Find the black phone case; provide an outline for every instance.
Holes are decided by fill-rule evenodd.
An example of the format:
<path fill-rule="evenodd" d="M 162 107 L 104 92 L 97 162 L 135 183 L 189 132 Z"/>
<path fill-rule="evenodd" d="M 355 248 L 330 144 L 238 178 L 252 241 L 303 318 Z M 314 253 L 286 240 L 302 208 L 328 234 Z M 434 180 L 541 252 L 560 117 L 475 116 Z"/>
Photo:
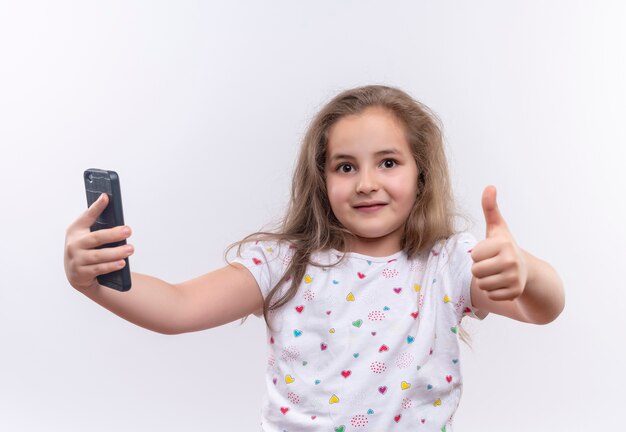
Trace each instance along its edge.
<path fill-rule="evenodd" d="M 90 228 L 92 232 L 102 229 L 112 228 L 116 226 L 124 225 L 120 183 L 119 178 L 116 172 L 98 169 L 87 169 L 84 173 L 84 180 L 88 207 L 92 205 L 102 193 L 107 193 L 109 200 L 109 204 L 96 221 Z M 131 287 L 131 278 L 128 258 L 125 258 L 126 265 L 120 270 L 98 276 L 97 279 L 99 284 L 121 291 L 128 291 Z M 115 247 L 126 244 L 126 240 L 107 244 L 97 247 L 100 248 Z"/>

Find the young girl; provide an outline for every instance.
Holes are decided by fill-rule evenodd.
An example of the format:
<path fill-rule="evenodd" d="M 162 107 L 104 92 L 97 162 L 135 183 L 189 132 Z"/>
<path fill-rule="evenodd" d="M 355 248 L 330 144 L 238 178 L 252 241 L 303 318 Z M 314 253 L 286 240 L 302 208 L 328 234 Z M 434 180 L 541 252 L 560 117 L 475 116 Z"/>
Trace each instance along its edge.
<path fill-rule="evenodd" d="M 95 247 L 130 237 L 129 227 L 90 232 L 89 228 L 109 202 L 105 194 L 67 229 L 64 266 L 71 286 L 128 321 L 161 333 L 174 334 L 212 328 L 252 314 L 266 318 L 269 355 L 266 375 L 267 395 L 262 414 L 261 430 L 274 432 L 327 431 L 450 431 L 462 388 L 459 355 L 460 320 L 466 315 L 482 318 L 491 312 L 529 323 L 542 324 L 553 321 L 565 307 L 561 281 L 551 266 L 519 248 L 497 208 L 494 187 L 486 187 L 482 201 L 487 229 L 485 240 L 478 242 L 467 232 L 455 233 L 452 196 L 440 128 L 428 109 L 400 90 L 383 86 L 368 86 L 345 91 L 328 103 L 314 119 L 305 137 L 294 175 L 290 207 L 280 229 L 272 233 L 255 233 L 240 242 L 236 262 L 181 284 L 171 284 L 149 276 L 132 273 L 133 288 L 125 294 L 99 285 L 95 276 L 121 268 L 133 249 L 131 245 L 99 250 Z"/>

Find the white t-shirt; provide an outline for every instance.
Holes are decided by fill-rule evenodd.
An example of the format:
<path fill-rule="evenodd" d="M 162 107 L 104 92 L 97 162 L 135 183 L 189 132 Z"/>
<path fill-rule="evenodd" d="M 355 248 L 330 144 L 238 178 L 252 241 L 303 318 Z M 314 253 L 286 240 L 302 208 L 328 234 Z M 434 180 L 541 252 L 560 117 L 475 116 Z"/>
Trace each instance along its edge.
<path fill-rule="evenodd" d="M 309 266 L 294 298 L 269 315 L 274 331 L 267 330 L 268 353 L 266 379 L 267 391 L 262 412 L 261 430 L 268 432 L 326 431 L 330 432 L 451 431 L 453 415 L 458 406 L 462 391 L 458 326 L 464 315 L 476 316 L 472 310 L 470 292 L 472 262 L 470 252 L 477 240 L 465 231 L 438 243 L 430 250 L 411 260 L 401 251 L 387 257 L 371 257 L 356 253 L 347 253 L 341 264 L 331 267 Z M 258 242 L 244 246 L 241 257 L 234 260 L 246 266 L 256 279 L 264 298 L 283 275 L 294 252 L 286 243 Z M 331 250 L 314 254 L 311 260 L 323 264 L 334 264 L 344 254 Z M 282 293 L 291 285 L 289 280 L 281 286 Z"/>

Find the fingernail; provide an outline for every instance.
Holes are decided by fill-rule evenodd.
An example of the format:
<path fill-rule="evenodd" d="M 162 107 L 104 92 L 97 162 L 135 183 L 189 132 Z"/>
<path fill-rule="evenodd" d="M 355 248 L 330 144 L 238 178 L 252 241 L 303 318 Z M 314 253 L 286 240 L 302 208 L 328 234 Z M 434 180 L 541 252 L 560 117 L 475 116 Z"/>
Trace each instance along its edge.
<path fill-rule="evenodd" d="M 128 227 L 124 227 L 122 230 L 122 234 L 126 236 L 130 234 L 130 229 Z"/>

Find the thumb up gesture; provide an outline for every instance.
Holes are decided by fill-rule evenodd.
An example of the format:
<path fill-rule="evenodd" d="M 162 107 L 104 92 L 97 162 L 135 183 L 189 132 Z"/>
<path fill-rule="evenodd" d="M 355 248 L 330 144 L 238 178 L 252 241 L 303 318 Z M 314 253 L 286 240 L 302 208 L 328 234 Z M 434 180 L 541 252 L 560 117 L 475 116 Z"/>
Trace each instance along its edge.
<path fill-rule="evenodd" d="M 507 225 L 498 208 L 496 200 L 496 187 L 489 186 L 483 191 L 482 204 L 486 225 L 486 238 L 476 244 L 471 253 L 473 263 L 471 270 L 478 288 L 486 292 L 489 298 L 496 301 L 509 300 L 514 300 L 523 293 L 528 277 L 527 265 L 522 251 L 517 245 Z"/>

